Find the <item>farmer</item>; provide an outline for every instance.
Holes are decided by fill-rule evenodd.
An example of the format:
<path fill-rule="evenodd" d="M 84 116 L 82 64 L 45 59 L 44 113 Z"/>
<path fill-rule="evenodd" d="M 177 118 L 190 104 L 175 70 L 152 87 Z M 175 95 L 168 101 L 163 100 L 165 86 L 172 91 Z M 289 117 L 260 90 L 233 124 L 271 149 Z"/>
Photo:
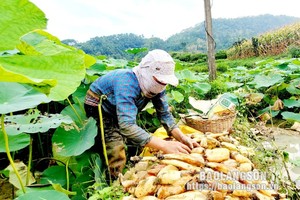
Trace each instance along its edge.
<path fill-rule="evenodd" d="M 193 147 L 199 146 L 195 141 L 183 134 L 176 124 L 169 110 L 169 106 L 166 100 L 166 90 L 167 83 L 177 87 L 178 80 L 174 74 L 175 64 L 172 58 L 167 52 L 157 49 L 149 52 L 141 61 L 138 66 L 131 69 L 118 69 L 110 72 L 100 77 L 92 83 L 86 95 L 85 102 L 85 108 L 87 116 L 95 118 L 99 122 L 98 104 L 102 94 L 106 96 L 102 101 L 102 110 L 106 148 L 111 175 L 115 177 L 125 168 L 126 159 L 125 147 L 132 146 L 143 148 L 148 147 L 160 150 L 166 153 L 189 153 Z M 152 101 L 158 117 L 169 136 L 173 136 L 177 141 L 167 141 L 151 135 L 143 129 L 137 125 L 137 115 L 146 105 L 150 101 Z"/>

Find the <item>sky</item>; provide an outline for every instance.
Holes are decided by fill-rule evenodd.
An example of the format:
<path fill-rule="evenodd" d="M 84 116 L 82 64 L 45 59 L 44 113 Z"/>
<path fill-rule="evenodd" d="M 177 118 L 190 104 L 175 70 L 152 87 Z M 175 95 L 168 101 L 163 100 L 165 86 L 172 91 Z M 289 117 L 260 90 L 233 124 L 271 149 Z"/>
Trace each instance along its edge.
<path fill-rule="evenodd" d="M 152 37 L 158 37 L 162 39 L 166 39 L 171 36 L 195 25 L 201 23 L 205 20 L 204 5 L 204 0 L 29 0 L 39 7 L 46 15 L 48 22 L 46 31 L 57 37 L 61 40 L 68 39 L 74 39 L 79 42 L 83 42 L 87 41 L 91 38 L 116 34 L 127 33 L 133 33 L 137 35 L 142 35 L 147 38 Z M 250 16 L 255 16 L 264 14 L 281 15 L 300 17 L 299 6 L 300 8 L 300 0 L 211 0 L 211 12 L 212 18 L 234 18 Z"/>

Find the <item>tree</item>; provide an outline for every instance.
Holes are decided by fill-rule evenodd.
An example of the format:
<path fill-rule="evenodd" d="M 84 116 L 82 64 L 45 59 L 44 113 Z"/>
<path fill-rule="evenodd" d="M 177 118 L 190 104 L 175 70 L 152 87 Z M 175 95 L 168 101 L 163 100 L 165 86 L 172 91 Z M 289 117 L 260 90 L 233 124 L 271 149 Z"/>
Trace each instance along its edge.
<path fill-rule="evenodd" d="M 211 81 L 216 79 L 216 73 L 215 60 L 214 51 L 215 45 L 212 32 L 212 24 L 211 11 L 210 0 L 204 0 L 205 14 L 205 23 L 206 29 L 207 47 L 208 62 L 209 74 L 209 78 Z"/>

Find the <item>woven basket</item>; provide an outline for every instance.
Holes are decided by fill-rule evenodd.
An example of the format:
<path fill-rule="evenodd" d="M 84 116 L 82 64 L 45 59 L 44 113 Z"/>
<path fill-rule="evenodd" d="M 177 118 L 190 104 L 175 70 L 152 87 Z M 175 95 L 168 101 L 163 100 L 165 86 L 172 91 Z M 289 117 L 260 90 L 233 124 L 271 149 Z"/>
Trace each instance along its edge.
<path fill-rule="evenodd" d="M 204 133 L 208 132 L 215 133 L 220 133 L 225 131 L 229 131 L 232 127 L 233 124 L 236 117 L 236 113 L 233 113 L 219 118 L 217 119 L 205 119 L 200 116 L 188 116 L 184 118 L 186 125 L 191 127 Z"/>

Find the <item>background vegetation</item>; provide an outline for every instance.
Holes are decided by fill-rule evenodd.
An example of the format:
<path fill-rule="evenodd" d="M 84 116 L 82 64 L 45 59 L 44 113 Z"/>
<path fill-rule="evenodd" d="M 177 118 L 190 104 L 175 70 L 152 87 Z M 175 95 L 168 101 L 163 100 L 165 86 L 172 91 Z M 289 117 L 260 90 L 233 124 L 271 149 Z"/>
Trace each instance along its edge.
<path fill-rule="evenodd" d="M 198 53 L 206 53 L 206 36 L 204 22 L 202 22 L 190 28 L 183 30 L 179 33 L 177 33 L 165 40 L 165 41 L 159 38 L 146 38 L 142 35 L 136 35 L 131 33 L 125 34 L 121 34 L 91 38 L 90 40 L 82 43 L 78 43 L 72 39 L 61 41 L 67 44 L 74 46 L 83 50 L 87 53 L 93 55 L 104 55 L 115 58 L 121 58 L 132 59 L 133 55 L 129 55 L 124 52 L 127 48 L 139 48 L 144 47 L 150 50 L 157 48 L 163 49 L 167 51 Z M 280 28 L 280 27 L 294 23 L 300 20 L 299 18 L 287 16 L 259 15 L 261 16 L 246 17 L 231 19 L 213 19 L 213 32 L 216 45 L 216 51 L 225 50 L 230 47 L 239 42 L 253 37 L 257 37 L 261 34 Z"/>

